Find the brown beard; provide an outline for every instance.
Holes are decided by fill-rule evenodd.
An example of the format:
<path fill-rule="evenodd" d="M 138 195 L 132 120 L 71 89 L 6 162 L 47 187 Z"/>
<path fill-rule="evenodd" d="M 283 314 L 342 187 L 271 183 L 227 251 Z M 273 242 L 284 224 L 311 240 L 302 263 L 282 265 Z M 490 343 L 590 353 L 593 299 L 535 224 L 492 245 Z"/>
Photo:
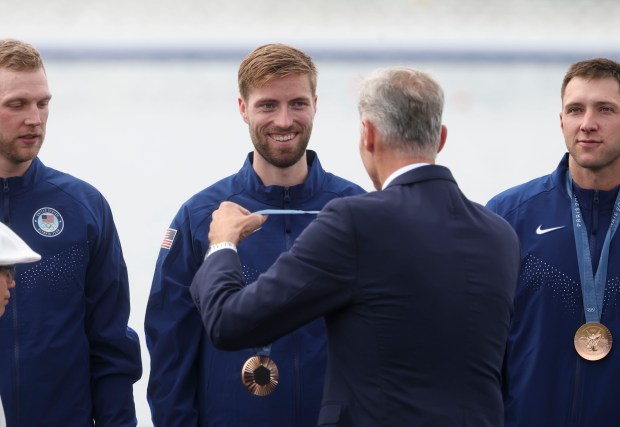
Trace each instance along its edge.
<path fill-rule="evenodd" d="M 306 151 L 312 128 L 308 128 L 304 139 L 303 137 L 297 146 L 286 148 L 275 149 L 270 146 L 269 142 L 265 142 L 250 128 L 250 134 L 252 142 L 258 154 L 266 160 L 269 164 L 282 169 L 290 167 L 297 163 L 303 156 Z"/>

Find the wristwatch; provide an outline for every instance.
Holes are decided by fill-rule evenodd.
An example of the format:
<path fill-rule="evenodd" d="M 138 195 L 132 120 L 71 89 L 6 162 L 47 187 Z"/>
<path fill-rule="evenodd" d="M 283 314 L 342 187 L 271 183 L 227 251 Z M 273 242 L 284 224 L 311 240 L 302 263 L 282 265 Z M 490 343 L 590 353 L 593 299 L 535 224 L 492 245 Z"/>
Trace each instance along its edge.
<path fill-rule="evenodd" d="M 237 252 L 237 248 L 235 244 L 229 241 L 224 241 L 226 242 L 222 242 L 211 244 L 205 256 L 205 259 L 210 255 L 213 253 L 223 249 L 231 249 Z"/>

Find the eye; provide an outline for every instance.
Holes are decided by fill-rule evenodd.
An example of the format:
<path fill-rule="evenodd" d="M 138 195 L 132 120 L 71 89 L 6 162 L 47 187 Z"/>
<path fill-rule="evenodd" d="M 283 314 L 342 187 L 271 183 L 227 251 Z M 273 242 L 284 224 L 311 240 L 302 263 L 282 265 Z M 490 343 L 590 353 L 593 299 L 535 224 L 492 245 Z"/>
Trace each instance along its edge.
<path fill-rule="evenodd" d="M 15 109 L 15 110 L 19 109 L 23 107 L 23 103 L 21 102 L 12 102 L 8 104 L 8 107 L 11 109 Z"/>
<path fill-rule="evenodd" d="M 309 102 L 305 100 L 296 100 L 291 103 L 292 108 L 298 110 L 302 110 L 308 108 L 309 104 Z"/>
<path fill-rule="evenodd" d="M 581 112 L 582 111 L 581 107 L 577 106 L 570 106 L 566 108 L 566 113 L 568 114 Z"/>
<path fill-rule="evenodd" d="M 602 106 L 600 110 L 602 112 L 612 112 L 615 110 L 610 106 Z"/>

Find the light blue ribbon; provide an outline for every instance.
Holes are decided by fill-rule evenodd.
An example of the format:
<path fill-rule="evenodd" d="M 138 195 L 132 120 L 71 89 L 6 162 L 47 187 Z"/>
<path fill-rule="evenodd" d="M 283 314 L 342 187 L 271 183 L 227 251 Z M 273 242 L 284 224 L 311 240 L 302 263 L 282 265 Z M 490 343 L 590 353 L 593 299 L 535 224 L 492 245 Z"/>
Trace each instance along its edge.
<path fill-rule="evenodd" d="M 255 213 L 253 214 L 270 215 L 274 215 L 295 214 L 317 214 L 321 211 L 314 211 L 294 210 L 290 210 L 284 209 L 280 210 L 276 209 L 267 209 L 263 210 L 260 210 L 252 213 Z"/>
<path fill-rule="evenodd" d="M 603 301 L 606 282 L 610 243 L 618 227 L 618 223 L 620 218 L 620 191 L 617 195 L 610 225 L 605 238 L 601 252 L 598 268 L 595 276 L 593 273 L 591 254 L 588 241 L 588 236 L 579 205 L 576 194 L 573 190 L 573 184 L 570 172 L 567 172 L 567 192 L 571 196 L 572 206 L 571 210 L 573 222 L 573 228 L 576 244 L 577 256 L 581 280 L 581 285 L 586 322 L 600 322 L 602 311 Z"/>

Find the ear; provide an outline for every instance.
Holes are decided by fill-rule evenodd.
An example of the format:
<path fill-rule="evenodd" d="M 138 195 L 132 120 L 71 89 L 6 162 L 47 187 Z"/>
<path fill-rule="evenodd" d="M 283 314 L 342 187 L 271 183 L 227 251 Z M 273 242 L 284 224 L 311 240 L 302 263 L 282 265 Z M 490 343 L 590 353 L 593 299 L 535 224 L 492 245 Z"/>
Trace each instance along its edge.
<path fill-rule="evenodd" d="M 249 121 L 247 111 L 247 107 L 244 100 L 241 97 L 238 98 L 239 111 L 245 123 L 249 123 Z"/>
<path fill-rule="evenodd" d="M 446 126 L 442 124 L 441 127 L 440 139 L 440 143 L 438 148 L 437 153 L 441 152 L 445 145 L 445 144 L 447 137 L 447 128 Z"/>
<path fill-rule="evenodd" d="M 563 131 L 563 116 L 562 112 L 559 113 L 560 123 L 561 128 Z"/>
<path fill-rule="evenodd" d="M 361 143 L 365 151 L 372 153 L 375 151 L 375 146 L 377 130 L 373 124 L 367 119 L 363 119 L 361 123 L 362 128 L 361 131 L 362 132 L 361 139 Z"/>

